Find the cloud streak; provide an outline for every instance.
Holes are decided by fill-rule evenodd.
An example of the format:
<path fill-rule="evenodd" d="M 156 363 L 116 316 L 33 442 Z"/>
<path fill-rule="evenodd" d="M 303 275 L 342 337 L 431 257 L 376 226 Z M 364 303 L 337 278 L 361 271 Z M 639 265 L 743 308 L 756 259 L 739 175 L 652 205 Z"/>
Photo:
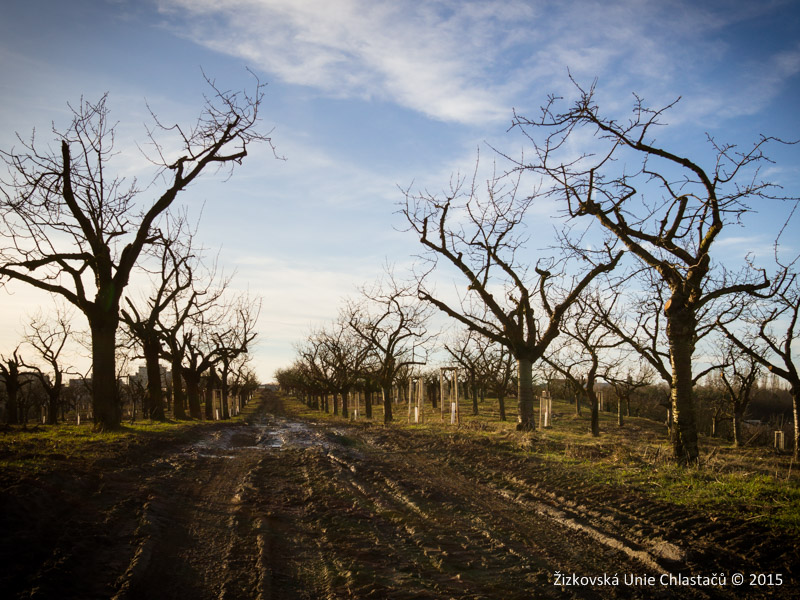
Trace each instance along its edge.
<path fill-rule="evenodd" d="M 772 10 L 770 4 L 755 8 L 752 3 L 696 4 L 681 2 L 622 1 L 611 5 L 593 2 L 457 2 L 450 0 L 411 2 L 352 0 L 161 0 L 160 8 L 171 29 L 197 43 L 243 59 L 288 83 L 311 87 L 333 97 L 387 100 L 437 120 L 468 124 L 482 124 L 509 118 L 510 108 L 541 100 L 543 92 L 562 88 L 568 68 L 582 82 L 599 76 L 610 97 L 626 97 L 632 91 L 643 93 L 658 103 L 688 92 L 699 99 L 708 98 L 687 116 L 697 118 L 718 112 L 723 105 L 730 114 L 746 114 L 770 99 L 786 76 L 797 73 L 797 50 L 789 49 L 760 64 L 759 79 L 752 86 L 745 72 L 740 86 L 715 91 L 708 85 L 706 74 L 728 59 L 729 44 L 721 33 L 727 27 L 757 16 L 759 10 Z"/>
<path fill-rule="evenodd" d="M 508 26 L 516 13 L 526 11 L 524 5 L 499 7 L 470 7 L 463 12 L 446 3 L 413 4 L 351 0 L 341 2 L 276 0 L 231 0 L 220 2 L 204 0 L 164 0 L 160 7 L 171 18 L 186 18 L 179 31 L 196 42 L 222 52 L 243 58 L 275 74 L 287 83 L 313 87 L 333 96 L 389 100 L 438 120 L 461 122 L 483 121 L 507 117 L 507 107 L 485 67 L 502 49 L 489 50 L 498 29 Z"/>

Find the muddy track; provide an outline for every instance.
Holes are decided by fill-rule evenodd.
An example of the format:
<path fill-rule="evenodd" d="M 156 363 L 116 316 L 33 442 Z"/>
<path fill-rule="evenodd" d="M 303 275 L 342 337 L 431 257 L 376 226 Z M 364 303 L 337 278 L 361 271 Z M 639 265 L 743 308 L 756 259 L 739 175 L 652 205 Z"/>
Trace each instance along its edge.
<path fill-rule="evenodd" d="M 280 397 L 271 394 L 249 423 L 221 427 L 129 466 L 112 465 L 67 486 L 69 499 L 49 522 L 53 540 L 41 532 L 20 538 L 41 544 L 16 566 L 10 552 L 3 555 L 14 574 L 1 579 L 6 598 L 224 599 L 447 598 L 469 599 L 596 598 L 743 598 L 742 589 L 732 587 L 573 585 L 558 585 L 558 573 L 583 576 L 687 574 L 783 572 L 786 585 L 770 588 L 746 588 L 746 597 L 797 598 L 797 541 L 738 523 L 714 520 L 668 504 L 650 502 L 632 492 L 610 494 L 608 488 L 588 485 L 567 469 L 555 471 L 535 457 L 521 455 L 510 445 L 464 435 L 439 435 L 396 428 L 343 423 L 335 426 L 304 422 L 286 415 Z"/>

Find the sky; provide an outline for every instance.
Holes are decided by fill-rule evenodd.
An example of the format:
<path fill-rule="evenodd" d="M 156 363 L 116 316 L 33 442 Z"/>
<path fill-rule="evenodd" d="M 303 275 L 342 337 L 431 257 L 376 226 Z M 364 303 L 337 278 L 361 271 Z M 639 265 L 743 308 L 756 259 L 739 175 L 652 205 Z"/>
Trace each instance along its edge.
<path fill-rule="evenodd" d="M 334 318 L 345 297 L 379 278 L 386 264 L 408 271 L 421 247 L 398 213 L 404 189 L 439 191 L 446 188 L 453 173 L 471 173 L 478 153 L 491 162 L 494 147 L 515 156 L 526 149 L 523 138 L 510 128 L 513 112 L 533 116 L 550 94 L 574 96 L 570 76 L 586 87 L 596 80 L 598 103 L 606 114 L 628 118 L 635 94 L 657 107 L 679 98 L 657 140 L 707 165 L 712 159 L 706 136 L 747 147 L 762 134 L 800 140 L 800 3 L 795 0 L 648 1 L 440 0 L 5 0 L 0 31 L 0 149 L 20 147 L 14 133 L 52 143 L 51 123 L 63 128 L 69 121 L 69 103 L 99 99 L 106 91 L 120 151 L 113 164 L 121 175 L 149 182 L 153 172 L 136 147 L 144 141 L 149 107 L 164 121 L 190 124 L 202 109 L 206 75 L 224 89 L 253 88 L 253 74 L 267 84 L 261 127 L 270 134 L 282 161 L 266 147 L 255 148 L 231 177 L 209 173 L 184 191 L 177 201 L 199 220 L 197 237 L 233 278 L 233 286 L 263 299 L 254 364 L 263 382 L 294 359 L 294 346 L 312 330 Z M 760 205 L 745 227 L 727 229 L 720 245 L 728 255 L 768 254 L 789 204 Z M 52 311 L 53 300 L 18 283 L 0 290 L 0 354 L 10 353 L 21 339 L 24 324 L 37 309 Z M 790 196 L 800 196 L 800 145 L 769 147 L 774 163 L 764 172 Z M 544 210 L 533 229 L 547 240 L 559 221 Z M 798 217 L 789 222 L 783 240 L 790 253 L 800 230 Z"/>

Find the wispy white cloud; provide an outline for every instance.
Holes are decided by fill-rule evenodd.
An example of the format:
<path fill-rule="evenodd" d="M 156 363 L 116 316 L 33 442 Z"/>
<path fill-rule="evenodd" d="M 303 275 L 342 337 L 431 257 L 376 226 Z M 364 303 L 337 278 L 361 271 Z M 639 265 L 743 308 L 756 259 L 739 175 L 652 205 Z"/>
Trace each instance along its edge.
<path fill-rule="evenodd" d="M 750 19 L 781 4 L 726 3 L 722 4 L 628 0 L 611 4 L 585 1 L 556 4 L 536 1 L 457 2 L 453 0 L 410 2 L 352 0 L 160 0 L 160 7 L 171 28 L 198 43 L 218 51 L 240 57 L 290 83 L 309 86 L 334 97 L 388 100 L 438 120 L 475 124 L 507 119 L 511 107 L 541 101 L 544 92 L 563 90 L 567 68 L 579 81 L 587 82 L 598 76 L 611 104 L 637 90 L 657 105 L 687 93 L 694 99 L 684 118 L 698 118 L 727 111 L 733 115 L 746 114 L 770 100 L 786 77 L 798 71 L 797 51 L 785 51 L 754 70 L 760 76 L 748 78 L 746 68 L 742 80 L 721 88 L 711 85 L 706 74 L 726 59 L 729 45 L 720 33 L 725 27 Z"/>
<path fill-rule="evenodd" d="M 184 34 L 199 43 L 219 51 L 241 57 L 275 74 L 286 82 L 314 87 L 334 96 L 388 99 L 437 119 L 468 122 L 506 117 L 508 102 L 501 99 L 486 67 L 502 49 L 491 46 L 497 30 L 510 26 L 511 21 L 527 11 L 525 4 L 502 6 L 472 6 L 463 11 L 459 4 L 444 2 L 417 4 L 348 0 L 339 2 L 276 0 L 232 0 L 220 2 L 205 0 L 162 0 L 162 10 L 173 19 L 186 17 Z"/>

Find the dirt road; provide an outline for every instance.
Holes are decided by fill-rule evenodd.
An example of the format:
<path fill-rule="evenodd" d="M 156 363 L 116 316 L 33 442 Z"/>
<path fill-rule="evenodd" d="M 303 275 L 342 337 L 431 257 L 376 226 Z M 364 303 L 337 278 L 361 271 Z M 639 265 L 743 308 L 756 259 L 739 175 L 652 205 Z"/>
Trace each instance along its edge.
<path fill-rule="evenodd" d="M 5 507 L 28 506 L 56 513 L 41 523 L 41 530 L 15 534 L 16 544 L 38 544 L 4 551 L 0 560 L 11 568 L 0 582 L 8 591 L 1 597 L 153 599 L 482 598 L 677 598 L 797 597 L 797 542 L 746 525 L 713 520 L 667 504 L 653 504 L 631 494 L 616 496 L 548 468 L 500 443 L 474 435 L 434 436 L 408 430 L 351 424 L 325 426 L 288 416 L 279 397 L 270 395 L 250 423 L 220 427 L 192 441 L 135 464 L 109 465 L 74 481 L 50 482 L 51 490 L 27 491 Z M 749 586 L 750 573 L 781 573 L 782 585 Z M 734 586 L 730 578 L 740 571 L 747 579 L 741 587 Z M 725 581 L 683 580 L 724 574 Z M 68 491 L 58 502 L 51 496 L 61 484 Z"/>

